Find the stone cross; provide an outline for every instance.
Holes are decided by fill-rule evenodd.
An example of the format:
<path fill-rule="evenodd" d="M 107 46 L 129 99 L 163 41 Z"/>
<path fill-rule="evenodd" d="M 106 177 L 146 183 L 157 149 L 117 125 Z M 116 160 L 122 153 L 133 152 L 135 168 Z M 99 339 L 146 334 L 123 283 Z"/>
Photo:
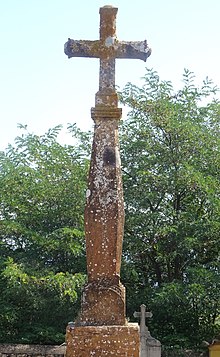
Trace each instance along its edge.
<path fill-rule="evenodd" d="M 146 306 L 143 304 L 140 306 L 141 310 L 140 312 L 134 312 L 134 314 L 133 314 L 135 318 L 140 318 L 140 331 L 141 335 L 146 333 L 147 328 L 145 322 L 146 318 L 150 318 L 152 317 L 152 313 L 150 312 L 146 312 Z"/>
<path fill-rule="evenodd" d="M 138 357 L 161 357 L 161 344 L 159 341 L 152 337 L 145 323 L 146 318 L 150 318 L 152 317 L 152 313 L 150 312 L 146 312 L 146 307 L 143 303 L 141 306 L 141 311 L 139 312 L 134 312 L 134 314 L 133 314 L 135 318 L 140 318 L 140 356 Z"/>
<path fill-rule="evenodd" d="M 100 9 L 100 39 L 93 41 L 68 39 L 64 49 L 65 53 L 69 58 L 74 57 L 89 57 L 100 58 L 99 90 L 108 88 L 115 89 L 115 58 L 127 58 L 140 59 L 146 61 L 147 58 L 151 53 L 146 41 L 135 41 L 131 42 L 125 41 L 118 41 L 116 35 L 116 15 L 118 9 L 111 6 L 105 6 Z"/>
<path fill-rule="evenodd" d="M 78 325 L 125 325 L 125 290 L 120 281 L 120 272 L 124 222 L 124 207 L 118 136 L 118 124 L 121 117 L 121 110 L 118 106 L 118 100 L 115 88 L 115 58 L 127 58 L 140 59 L 145 61 L 151 52 L 146 41 L 138 42 L 119 42 L 116 37 L 116 15 L 118 9 L 111 6 L 105 6 L 100 9 L 100 39 L 96 41 L 76 40 L 69 39 L 64 48 L 65 54 L 69 57 L 93 57 L 100 58 L 99 90 L 96 94 L 95 107 L 91 109 L 91 115 L 95 123 L 91 161 L 88 182 L 88 189 L 86 194 L 85 221 L 86 250 L 88 282 L 84 288 L 81 313 L 78 321 Z"/>

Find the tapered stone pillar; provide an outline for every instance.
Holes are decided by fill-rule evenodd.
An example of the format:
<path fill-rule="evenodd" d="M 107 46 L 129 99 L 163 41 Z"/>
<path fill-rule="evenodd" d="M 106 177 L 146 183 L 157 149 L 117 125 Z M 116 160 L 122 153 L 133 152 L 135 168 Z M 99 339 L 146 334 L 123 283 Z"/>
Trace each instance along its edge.
<path fill-rule="evenodd" d="M 125 325 L 125 290 L 120 281 L 120 271 L 122 247 L 124 223 L 124 214 L 123 193 L 121 173 L 118 136 L 118 123 L 121 116 L 121 110 L 117 108 L 107 107 L 97 107 L 92 109 L 92 116 L 95 122 L 95 127 L 88 187 L 87 194 L 87 202 L 85 212 L 86 249 L 87 259 L 88 283 L 84 290 L 81 319 L 89 324 L 103 325 Z"/>

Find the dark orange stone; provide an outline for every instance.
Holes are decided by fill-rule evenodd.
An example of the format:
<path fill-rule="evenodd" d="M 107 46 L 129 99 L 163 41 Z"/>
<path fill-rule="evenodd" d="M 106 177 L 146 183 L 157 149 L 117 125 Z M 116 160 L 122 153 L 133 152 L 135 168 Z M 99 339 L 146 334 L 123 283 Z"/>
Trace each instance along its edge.
<path fill-rule="evenodd" d="M 67 327 L 66 339 L 67 347 L 66 353 L 66 357 L 139 357 L 139 347 L 140 343 L 139 338 L 139 330 L 137 324 L 129 324 L 126 326 L 102 326 L 94 327 L 96 326 L 77 327 L 73 328 Z"/>

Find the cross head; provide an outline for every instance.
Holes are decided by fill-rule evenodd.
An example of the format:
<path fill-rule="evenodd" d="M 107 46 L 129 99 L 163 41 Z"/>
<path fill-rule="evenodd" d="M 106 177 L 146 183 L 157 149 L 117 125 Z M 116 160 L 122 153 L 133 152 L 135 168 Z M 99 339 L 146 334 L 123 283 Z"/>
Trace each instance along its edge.
<path fill-rule="evenodd" d="M 124 58 L 139 59 L 145 61 L 151 55 L 151 50 L 148 46 L 147 41 L 118 41 L 116 35 L 116 17 L 118 9 L 111 6 L 105 6 L 100 9 L 100 39 L 95 41 L 83 40 L 78 40 L 68 39 L 64 47 L 64 51 L 68 58 L 75 57 L 83 57 L 100 58 L 99 85 L 99 91 L 107 89 L 115 90 L 115 58 Z"/>

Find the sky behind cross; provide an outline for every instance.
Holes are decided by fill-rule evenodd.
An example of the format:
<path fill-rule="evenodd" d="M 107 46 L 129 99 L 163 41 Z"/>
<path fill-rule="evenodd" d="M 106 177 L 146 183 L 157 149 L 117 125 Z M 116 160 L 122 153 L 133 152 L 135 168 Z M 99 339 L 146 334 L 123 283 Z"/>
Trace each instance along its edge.
<path fill-rule="evenodd" d="M 63 124 L 64 128 L 61 140 L 69 143 L 71 139 L 65 135 L 67 123 L 76 123 L 83 130 L 91 129 L 93 125 L 89 109 L 95 105 L 95 94 L 98 90 L 99 60 L 88 58 L 76 58 L 68 59 L 63 50 L 64 44 L 69 37 L 73 39 L 93 40 L 99 38 L 99 7 L 110 4 L 103 0 L 0 0 L 0 41 L 1 45 L 0 70 L 0 94 L 1 98 L 0 113 L 1 120 L 0 143 L 0 150 L 4 149 L 21 132 L 16 128 L 18 123 L 27 124 L 29 131 L 41 134 L 58 124 Z M 140 78 L 144 76 L 146 67 L 156 69 L 162 79 L 171 80 L 178 89 L 181 85 L 181 78 L 184 68 L 194 71 L 197 79 L 201 82 L 208 75 L 220 88 L 220 48 L 218 39 L 220 34 L 220 23 L 219 19 L 220 5 L 219 0 L 138 0 L 134 1 L 120 0 L 112 0 L 111 5 L 118 7 L 117 24 L 117 36 L 119 40 L 134 41 L 140 41 L 146 39 L 152 49 L 152 54 L 147 61 L 119 59 L 116 62 L 116 83 L 121 89 L 128 82 L 141 85 Z"/>

